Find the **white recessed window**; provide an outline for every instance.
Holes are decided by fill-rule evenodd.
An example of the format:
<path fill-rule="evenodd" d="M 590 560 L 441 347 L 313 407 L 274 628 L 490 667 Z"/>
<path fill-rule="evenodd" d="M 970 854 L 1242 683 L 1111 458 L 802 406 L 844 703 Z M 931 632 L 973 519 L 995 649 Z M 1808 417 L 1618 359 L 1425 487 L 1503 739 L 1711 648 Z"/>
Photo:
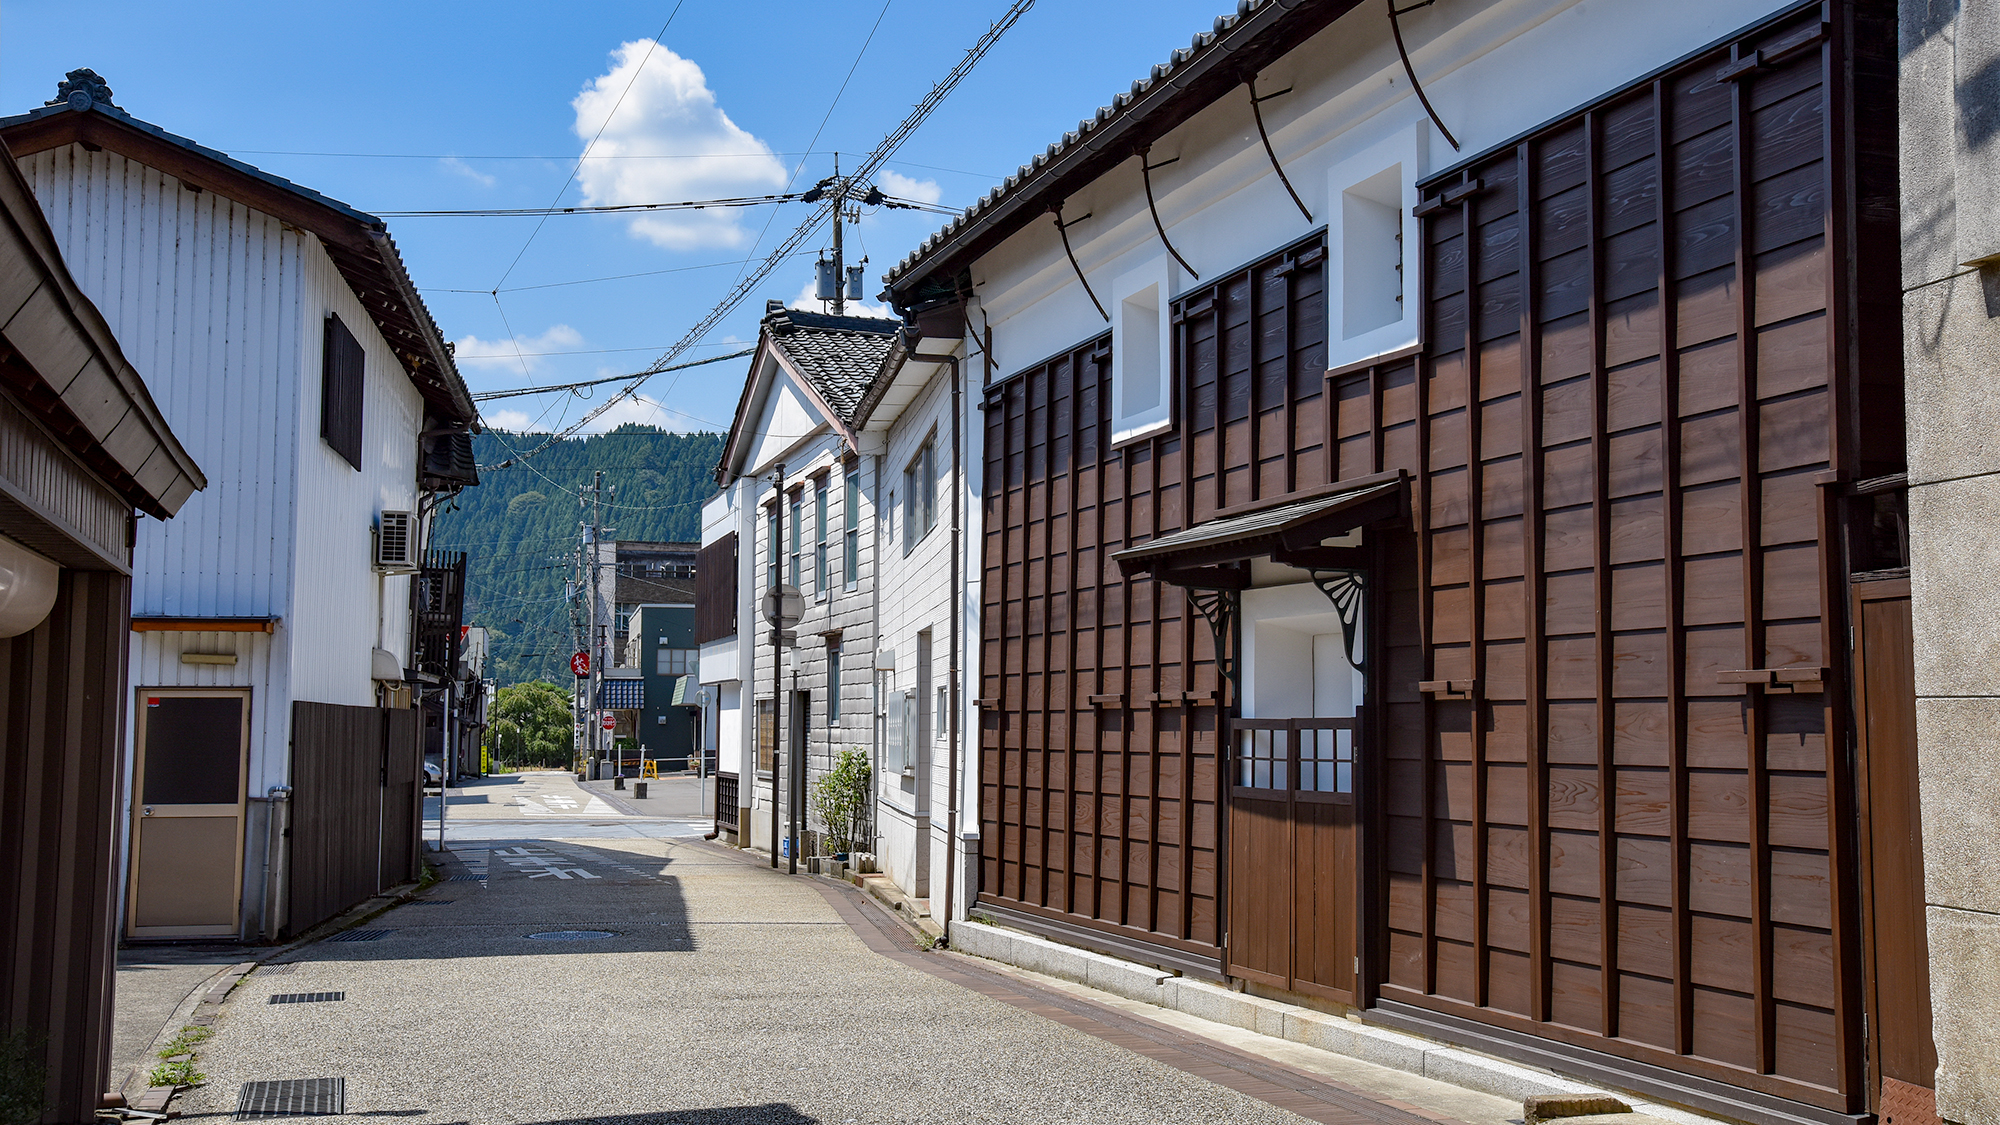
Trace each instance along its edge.
<path fill-rule="evenodd" d="M 1147 267 L 1122 276 L 1114 282 L 1112 324 L 1113 444 L 1120 444 L 1171 429 L 1173 407 L 1170 324 L 1166 312 L 1171 297 L 1169 268 L 1164 258 Z"/>
<path fill-rule="evenodd" d="M 1404 130 L 1335 165 L 1329 175 L 1327 307 L 1329 316 L 1328 368 L 1341 368 L 1407 349 L 1421 342 L 1422 288 L 1419 248 L 1420 226 L 1412 211 L 1417 203 L 1416 182 L 1423 174 L 1423 146 L 1420 127 Z"/>

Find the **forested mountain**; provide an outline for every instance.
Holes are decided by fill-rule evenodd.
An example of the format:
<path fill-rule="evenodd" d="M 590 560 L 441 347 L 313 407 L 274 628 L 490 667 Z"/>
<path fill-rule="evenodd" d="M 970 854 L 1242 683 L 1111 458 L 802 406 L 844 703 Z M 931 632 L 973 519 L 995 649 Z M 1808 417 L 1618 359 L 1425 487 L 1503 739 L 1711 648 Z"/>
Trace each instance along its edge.
<path fill-rule="evenodd" d="M 701 504 L 716 491 L 712 473 L 721 453 L 722 434 L 674 433 L 629 424 L 603 435 L 560 442 L 522 462 L 516 455 L 539 446 L 546 435 L 491 432 L 474 436 L 475 458 L 482 483 L 461 493 L 436 520 L 431 547 L 469 552 L 466 622 L 492 629 L 493 656 L 486 673 L 502 685 L 536 679 L 569 683 L 568 659 L 574 648 L 564 584 L 572 576 L 580 525 L 590 514 L 579 503 L 577 489 L 590 486 L 593 471 L 601 470 L 617 497 L 603 509 L 607 537 L 629 540 L 699 540 Z"/>

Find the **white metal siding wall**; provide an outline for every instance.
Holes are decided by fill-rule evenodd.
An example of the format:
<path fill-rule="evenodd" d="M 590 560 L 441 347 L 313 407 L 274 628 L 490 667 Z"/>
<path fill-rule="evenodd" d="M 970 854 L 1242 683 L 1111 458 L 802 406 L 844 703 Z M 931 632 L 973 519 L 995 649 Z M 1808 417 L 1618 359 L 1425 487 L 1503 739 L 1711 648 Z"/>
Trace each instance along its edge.
<path fill-rule="evenodd" d="M 134 557 L 133 611 L 138 614 L 215 615 L 284 615 L 289 606 L 299 358 L 299 259 L 307 240 L 274 219 L 207 192 L 190 191 L 168 176 L 112 153 L 69 145 L 34 155 L 22 164 L 77 283 L 100 309 L 174 432 L 208 477 L 208 488 L 193 495 L 172 521 L 140 520 Z"/>
<path fill-rule="evenodd" d="M 881 517 L 879 643 L 895 650 L 895 672 L 884 676 L 884 692 L 916 689 L 917 633 L 931 630 L 931 697 L 915 701 L 931 715 L 930 772 L 915 781 L 926 788 L 924 807 L 932 827 L 930 840 L 885 841 L 884 851 L 896 860 L 922 846 L 933 850 L 929 868 L 932 893 L 942 893 L 943 837 L 947 804 L 949 750 L 945 729 L 934 721 L 936 690 L 949 686 L 951 553 L 950 544 L 951 429 L 949 367 L 944 366 L 890 428 L 883 458 L 877 503 Z M 907 556 L 903 555 L 906 480 L 903 474 L 927 437 L 934 441 L 937 508 L 936 523 Z M 894 776 L 885 776 L 878 788 L 883 801 L 905 815 L 883 817 L 884 832 L 909 832 L 919 805 Z M 915 872 L 892 868 L 889 874 L 908 891 L 914 886 Z M 970 732 L 961 725 L 961 745 L 977 745 L 967 739 Z M 961 770 L 971 764 L 971 757 L 961 754 Z M 961 664 L 961 691 L 966 678 Z"/>
<path fill-rule="evenodd" d="M 349 705 L 372 705 L 371 650 L 379 645 L 408 665 L 409 577 L 378 578 L 372 567 L 371 529 L 381 509 L 416 509 L 416 462 L 423 403 L 404 368 L 317 240 L 307 244 L 301 259 L 302 294 L 297 317 L 300 329 L 296 430 L 298 499 L 295 529 L 298 550 L 290 621 L 293 695 L 297 699 Z M 320 436 L 323 321 L 332 310 L 363 345 L 365 354 L 362 465 L 356 472 Z"/>

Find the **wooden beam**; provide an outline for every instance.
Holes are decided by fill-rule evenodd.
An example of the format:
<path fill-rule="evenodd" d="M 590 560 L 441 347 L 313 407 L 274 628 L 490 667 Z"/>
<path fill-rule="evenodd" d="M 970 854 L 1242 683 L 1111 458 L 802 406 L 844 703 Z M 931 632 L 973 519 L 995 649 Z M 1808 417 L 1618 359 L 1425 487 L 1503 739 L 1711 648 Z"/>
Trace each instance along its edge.
<path fill-rule="evenodd" d="M 132 632 L 208 632 L 273 633 L 280 618 L 272 617 L 134 617 L 131 623 Z"/>

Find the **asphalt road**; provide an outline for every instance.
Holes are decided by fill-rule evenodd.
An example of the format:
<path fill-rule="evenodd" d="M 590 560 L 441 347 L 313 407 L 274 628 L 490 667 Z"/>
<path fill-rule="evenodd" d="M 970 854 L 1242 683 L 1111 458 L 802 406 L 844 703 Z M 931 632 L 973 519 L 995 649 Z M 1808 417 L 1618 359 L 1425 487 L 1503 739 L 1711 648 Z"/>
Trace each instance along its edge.
<path fill-rule="evenodd" d="M 408 1117 L 412 1122 L 679 1123 L 686 1125 L 931 1122 L 1062 1123 L 1298 1122 L 1303 1118 L 1152 1056 L 1178 1057 L 1137 1037 L 1120 1047 L 1091 1020 L 1049 1007 L 1039 1015 L 963 957 L 918 951 L 856 895 L 821 879 L 787 876 L 693 836 L 574 837 L 593 823 L 633 830 L 635 818 L 592 813 L 586 796 L 575 811 L 536 813 L 523 801 L 489 801 L 518 827 L 511 840 L 456 838 L 443 858 L 452 880 L 366 924 L 374 940 L 318 942 L 254 972 L 229 999 L 199 1063 L 208 1080 L 175 1103 L 188 1118 L 231 1114 L 245 1082 L 341 1078 L 347 1116 Z M 544 806 L 577 786 L 529 778 L 479 790 Z M 343 999 L 271 1004 L 273 994 L 338 993 Z M 477 826 L 454 799 L 447 823 Z"/>
<path fill-rule="evenodd" d="M 444 840 L 451 843 L 559 836 L 572 839 L 698 838 L 713 829 L 713 815 L 706 803 L 714 783 L 685 776 L 647 781 L 648 798 L 638 799 L 631 780 L 624 791 L 615 791 L 610 781 L 579 784 L 568 771 L 535 771 L 466 779 L 446 793 Z M 437 797 L 427 795 L 424 806 L 424 837 L 434 845 L 439 838 Z"/>

